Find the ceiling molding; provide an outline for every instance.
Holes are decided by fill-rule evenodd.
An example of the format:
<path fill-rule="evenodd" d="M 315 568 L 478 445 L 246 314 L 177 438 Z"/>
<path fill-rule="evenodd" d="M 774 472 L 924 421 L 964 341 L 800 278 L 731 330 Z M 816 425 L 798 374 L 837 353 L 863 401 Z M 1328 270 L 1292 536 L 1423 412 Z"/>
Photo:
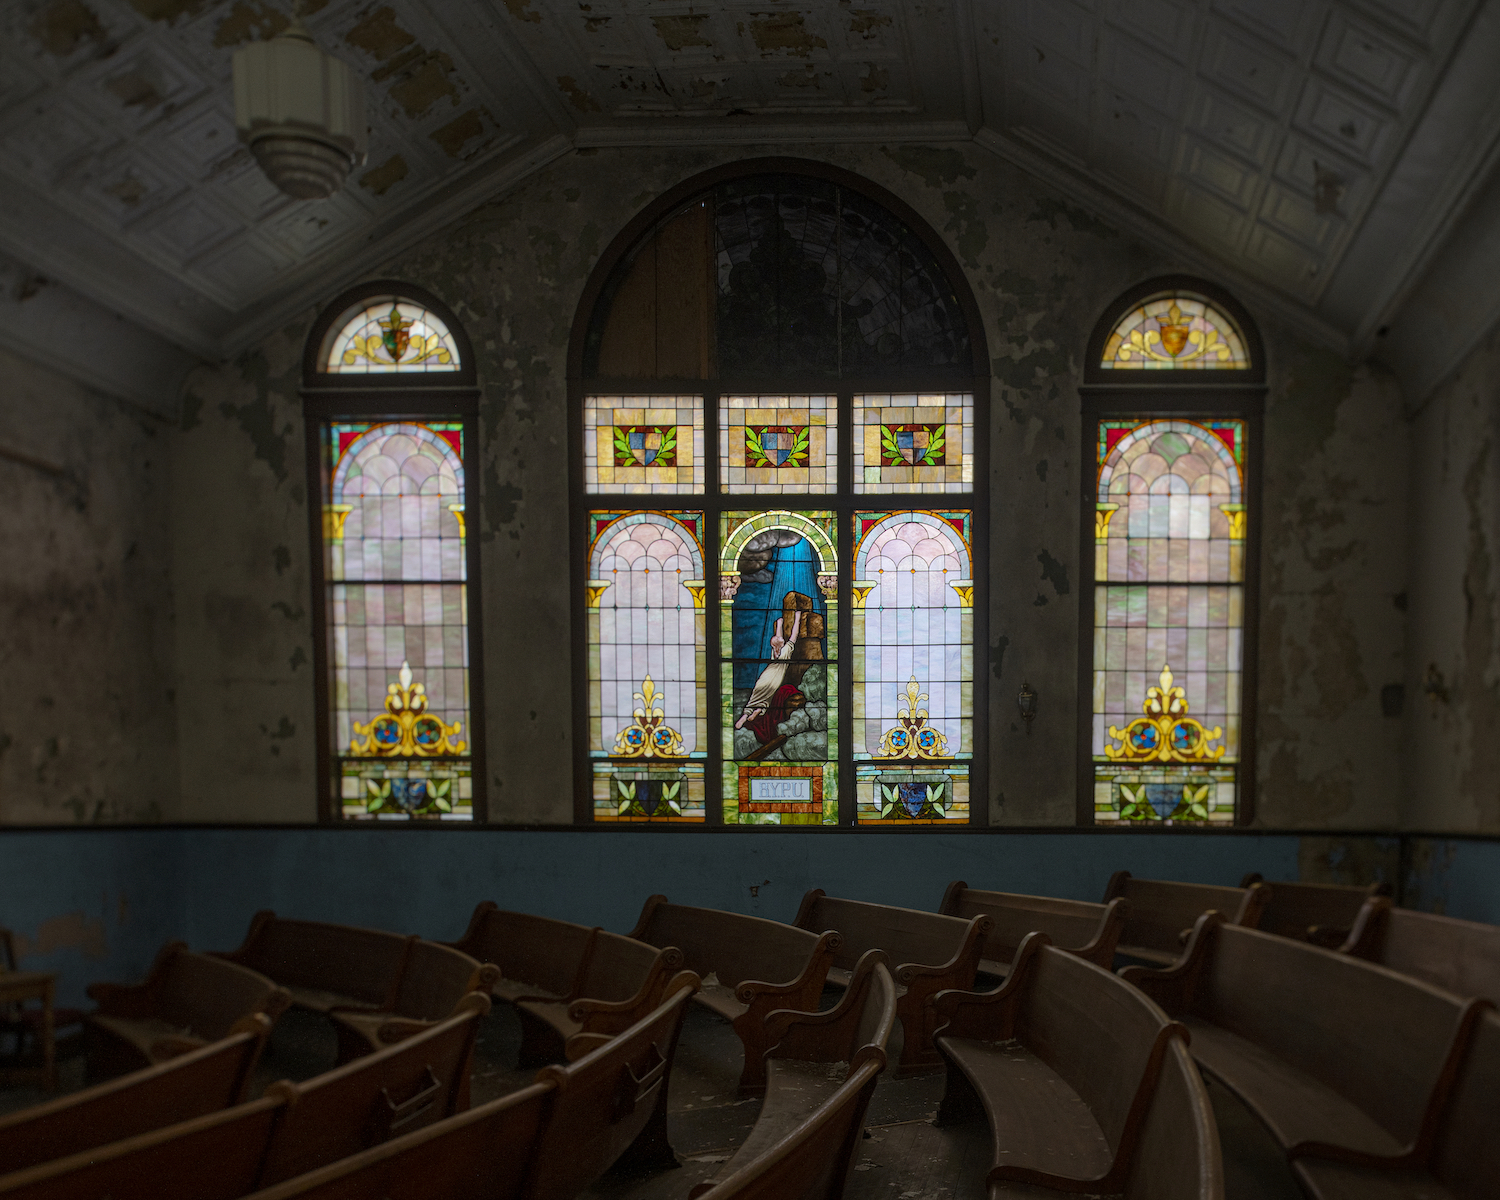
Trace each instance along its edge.
<path fill-rule="evenodd" d="M 1500 191 L 1500 172 L 1498 168 L 1475 198 L 1468 212 L 1450 229 L 1450 236 L 1431 262 L 1424 276 L 1409 292 L 1402 307 L 1390 321 L 1388 334 L 1378 341 L 1375 357 L 1392 368 L 1401 384 L 1409 409 L 1414 411 L 1461 367 L 1466 358 L 1500 321 Z"/>
<path fill-rule="evenodd" d="M 1378 330 L 1390 321 L 1454 231 L 1455 219 L 1467 210 L 1500 161 L 1500 94 L 1493 85 L 1500 76 L 1500 6 L 1490 4 L 1475 11 L 1423 113 L 1319 301 L 1330 320 L 1350 328 L 1353 351 L 1362 357 L 1373 349 Z"/>
<path fill-rule="evenodd" d="M 820 122 L 803 117 L 771 122 L 728 117 L 734 124 L 708 124 L 704 117 L 672 117 L 672 126 L 622 125 L 580 127 L 573 141 L 578 148 L 616 148 L 742 145 L 913 143 L 938 143 L 969 142 L 973 136 L 963 121 L 914 121 L 899 119 L 849 121 L 833 119 Z"/>
<path fill-rule="evenodd" d="M 1030 147 L 985 128 L 974 137 L 974 143 L 1056 189 L 1061 194 L 1077 198 L 1082 206 L 1196 273 L 1209 276 L 1231 288 L 1246 307 L 1272 313 L 1297 330 L 1304 339 L 1346 357 L 1350 352 L 1349 337 L 1311 308 L 1272 289 L 1217 256 L 1164 227 L 1156 216 L 1106 191 L 1080 175 L 1057 164 Z"/>
<path fill-rule="evenodd" d="M 405 213 L 386 230 L 378 230 L 359 239 L 360 244 L 351 248 L 336 244 L 298 268 L 279 289 L 257 300 L 252 307 L 254 315 L 224 334 L 218 344 L 218 358 L 231 358 L 300 313 L 345 289 L 348 285 L 464 216 L 471 210 L 507 192 L 550 163 L 574 150 L 570 138 L 556 134 L 502 159 L 497 159 L 460 186 L 443 189 L 435 201 L 417 213 Z"/>
<path fill-rule="evenodd" d="M 6 349 L 96 391 L 125 401 L 165 421 L 177 420 L 182 385 L 189 372 L 202 361 L 198 357 L 110 311 L 63 284 L 43 277 L 23 263 L 0 257 L 0 324 L 7 330 Z"/>

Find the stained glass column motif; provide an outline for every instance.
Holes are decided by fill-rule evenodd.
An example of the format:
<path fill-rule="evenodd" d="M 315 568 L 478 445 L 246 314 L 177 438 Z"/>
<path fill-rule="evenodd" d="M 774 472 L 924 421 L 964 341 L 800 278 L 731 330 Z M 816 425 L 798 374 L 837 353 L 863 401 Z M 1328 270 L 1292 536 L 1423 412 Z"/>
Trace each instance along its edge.
<path fill-rule="evenodd" d="M 973 754 L 973 640 L 974 588 L 971 549 L 972 511 L 859 512 L 854 514 L 854 578 L 852 583 L 853 731 L 858 821 L 862 824 L 921 824 L 968 820 L 970 771 Z"/>
<path fill-rule="evenodd" d="M 1093 728 L 1095 820 L 1231 823 L 1234 817 L 1240 744 L 1246 517 L 1244 487 L 1245 425 L 1242 420 L 1108 419 L 1098 423 Z"/>
<path fill-rule="evenodd" d="M 472 806 L 462 424 L 456 422 L 331 423 L 323 427 L 323 442 L 330 483 L 324 507 L 324 541 L 333 683 L 334 742 L 341 806 L 344 817 L 470 819 Z"/>
<path fill-rule="evenodd" d="M 588 513 L 590 547 L 587 609 L 589 751 L 593 764 L 594 820 L 608 822 L 702 822 L 704 818 L 707 703 L 705 661 L 705 593 L 701 512 L 593 512 Z"/>
<path fill-rule="evenodd" d="M 721 513 L 720 618 L 724 820 L 726 824 L 837 824 L 838 694 L 838 573 L 833 513 L 772 511 Z"/>

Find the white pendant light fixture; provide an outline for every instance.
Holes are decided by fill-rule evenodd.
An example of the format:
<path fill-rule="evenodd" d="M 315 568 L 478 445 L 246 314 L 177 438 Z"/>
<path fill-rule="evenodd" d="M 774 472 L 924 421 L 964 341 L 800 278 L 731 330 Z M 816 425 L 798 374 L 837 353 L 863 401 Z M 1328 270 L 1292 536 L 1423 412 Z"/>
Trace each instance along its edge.
<path fill-rule="evenodd" d="M 232 59 L 236 126 L 267 176 L 282 192 L 300 199 L 328 198 L 342 186 L 352 167 L 366 160 L 367 138 L 362 81 L 350 65 L 321 51 L 303 26 L 299 14 L 286 30 L 270 40 L 249 43 L 236 50 Z"/>

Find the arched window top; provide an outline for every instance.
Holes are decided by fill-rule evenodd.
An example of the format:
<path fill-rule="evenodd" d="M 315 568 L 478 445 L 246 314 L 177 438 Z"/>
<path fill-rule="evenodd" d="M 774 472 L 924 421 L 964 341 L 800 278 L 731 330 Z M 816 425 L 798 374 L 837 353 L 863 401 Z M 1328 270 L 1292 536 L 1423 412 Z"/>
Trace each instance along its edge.
<path fill-rule="evenodd" d="M 1132 306 L 1116 323 L 1105 343 L 1098 366 L 1104 370 L 1140 369 L 1151 370 L 1249 370 L 1252 364 L 1245 340 L 1235 322 L 1225 312 L 1203 297 L 1175 290 Z"/>
<path fill-rule="evenodd" d="M 337 430 L 336 464 L 331 489 L 334 504 L 358 496 L 403 496 L 432 495 L 462 498 L 465 485 L 462 457 L 462 426 L 454 422 L 437 426 L 400 422 L 378 425 L 363 431 L 354 428 Z"/>
<path fill-rule="evenodd" d="M 1099 430 L 1101 457 L 1097 500 L 1102 504 L 1126 501 L 1131 495 L 1176 495 L 1209 497 L 1211 502 L 1238 504 L 1242 501 L 1243 422 L 1238 420 L 1205 420 L 1167 419 L 1131 426 L 1127 421 L 1101 421 Z"/>
<path fill-rule="evenodd" d="M 367 374 L 457 372 L 462 368 L 460 352 L 445 322 L 423 305 L 400 296 L 370 297 L 329 331 L 320 354 L 320 370 L 330 374 Z"/>
<path fill-rule="evenodd" d="M 373 280 L 346 291 L 329 303 L 311 329 L 304 350 L 304 384 L 311 389 L 349 390 L 470 387 L 476 382 L 472 347 L 458 319 L 439 298 L 418 287 L 396 280 Z"/>
<path fill-rule="evenodd" d="M 874 198 L 875 188 L 842 179 L 786 170 L 745 173 L 743 169 L 717 182 L 673 194 L 643 215 L 641 232 L 625 235 L 626 247 L 609 269 L 588 317 L 580 365 L 583 378 L 764 379 L 789 376 L 816 378 L 899 377 L 969 377 L 982 372 L 983 347 L 976 353 L 976 324 L 966 307 L 967 291 L 947 251 L 892 197 Z"/>

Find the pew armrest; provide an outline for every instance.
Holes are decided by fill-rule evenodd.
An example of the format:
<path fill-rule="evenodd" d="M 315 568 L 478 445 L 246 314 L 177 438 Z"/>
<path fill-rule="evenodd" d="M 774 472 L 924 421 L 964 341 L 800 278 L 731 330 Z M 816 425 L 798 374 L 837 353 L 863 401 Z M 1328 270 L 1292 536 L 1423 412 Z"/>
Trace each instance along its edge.
<path fill-rule="evenodd" d="M 1158 969 L 1135 965 L 1122 968 L 1118 974 L 1157 1003 L 1171 1016 L 1176 1017 L 1192 1009 L 1198 986 L 1217 929 L 1225 919 L 1217 910 L 1209 910 L 1198 917 L 1189 936 L 1182 956 L 1171 966 Z"/>
<path fill-rule="evenodd" d="M 1042 946 L 1051 944 L 1050 936 L 1040 931 L 1032 931 L 1023 939 L 1012 961 L 1010 972 L 1000 986 L 990 991 L 978 992 L 955 989 L 941 991 L 927 1000 L 931 1013 L 933 1038 L 946 1037 L 969 1038 L 980 1040 L 1006 1040 L 1014 1035 L 1014 1020 L 1019 995 L 1030 970 L 1030 963 Z"/>

